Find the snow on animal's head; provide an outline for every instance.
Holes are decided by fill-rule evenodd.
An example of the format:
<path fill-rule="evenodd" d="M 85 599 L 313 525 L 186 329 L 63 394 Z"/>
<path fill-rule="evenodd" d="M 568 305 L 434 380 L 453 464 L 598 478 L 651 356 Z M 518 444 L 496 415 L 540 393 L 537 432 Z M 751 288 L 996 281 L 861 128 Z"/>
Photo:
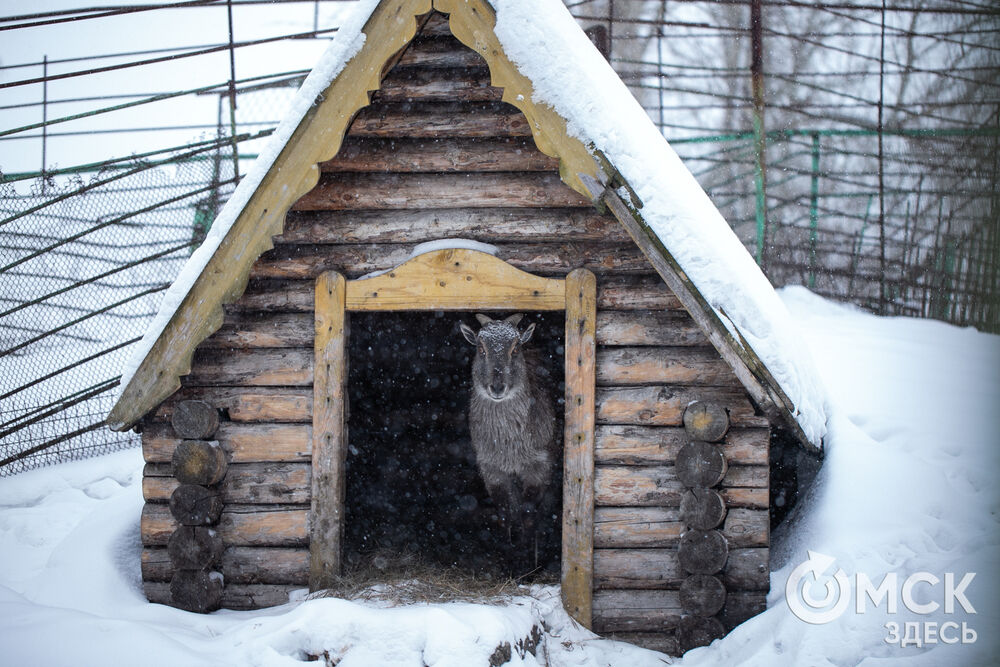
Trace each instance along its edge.
<path fill-rule="evenodd" d="M 514 314 L 502 320 L 494 320 L 482 314 L 476 314 L 482 328 L 477 332 L 464 323 L 460 323 L 460 329 L 465 339 L 478 349 L 473 362 L 473 380 L 474 390 L 484 396 L 496 401 L 505 400 L 525 387 L 526 370 L 521 348 L 532 336 L 535 325 L 531 324 L 521 332 L 517 327 L 524 314 Z"/>

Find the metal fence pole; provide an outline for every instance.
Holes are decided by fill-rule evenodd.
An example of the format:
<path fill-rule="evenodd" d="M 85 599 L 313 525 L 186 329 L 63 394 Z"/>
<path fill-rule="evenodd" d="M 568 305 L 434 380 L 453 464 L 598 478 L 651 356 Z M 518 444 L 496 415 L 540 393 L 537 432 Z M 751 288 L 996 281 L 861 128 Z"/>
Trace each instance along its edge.
<path fill-rule="evenodd" d="M 820 138 L 818 132 L 813 132 L 812 137 L 811 185 L 810 204 L 809 260 L 808 288 L 815 288 L 817 259 L 816 253 L 818 226 L 818 205 L 820 150 Z"/>
<path fill-rule="evenodd" d="M 239 179 L 239 165 L 238 146 L 236 140 L 236 109 L 237 103 L 235 61 L 235 50 L 232 7 L 232 0 L 227 0 L 229 46 L 230 68 L 230 77 L 228 88 L 230 107 L 230 135 L 232 143 L 232 155 L 234 174 L 234 178 Z"/>
<path fill-rule="evenodd" d="M 884 99 L 885 77 L 885 40 L 886 18 L 886 1 L 882 0 L 879 69 L 879 84 L 877 136 L 878 156 L 879 227 L 879 288 L 878 313 L 884 315 L 887 311 L 886 268 L 885 194 L 884 179 Z"/>
<path fill-rule="evenodd" d="M 48 104 L 48 60 L 47 54 L 43 56 L 43 89 L 42 112 L 41 145 L 41 190 L 44 195 L 46 187 L 47 151 L 47 134 L 48 120 L 47 116 Z"/>
<path fill-rule="evenodd" d="M 751 69 L 753 108 L 753 125 L 755 160 L 755 208 L 756 230 L 756 261 L 762 268 L 766 266 L 766 257 L 765 253 L 767 232 L 766 187 L 766 143 L 764 114 L 765 110 L 764 89 L 762 30 L 762 0 L 752 0 L 750 7 L 751 46 L 752 50 Z"/>

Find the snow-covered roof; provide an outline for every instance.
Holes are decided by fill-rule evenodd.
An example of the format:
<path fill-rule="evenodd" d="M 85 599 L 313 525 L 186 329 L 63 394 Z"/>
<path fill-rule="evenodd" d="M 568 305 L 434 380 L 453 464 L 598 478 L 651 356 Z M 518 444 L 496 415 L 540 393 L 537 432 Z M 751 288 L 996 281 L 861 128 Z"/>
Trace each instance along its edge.
<path fill-rule="evenodd" d="M 460 40 L 480 52 L 489 63 L 495 84 L 505 87 L 504 99 L 526 113 L 540 149 L 560 158 L 560 174 L 568 185 L 606 204 L 625 225 L 654 265 L 702 327 L 758 403 L 784 420 L 806 446 L 818 450 L 826 429 L 827 399 L 812 361 L 788 312 L 757 265 L 694 178 L 605 59 L 597 51 L 560 0 L 474 0 L 362 0 L 301 88 L 291 111 L 220 214 L 202 247 L 194 254 L 168 292 L 156 318 L 124 369 L 120 398 L 108 420 L 112 428 L 126 428 L 175 390 L 180 376 L 189 372 L 193 348 L 215 329 L 208 325 L 193 333 L 176 322 L 179 309 L 208 307 L 221 325 L 221 304 L 241 294 L 249 266 L 264 249 L 235 253 L 245 268 L 223 288 L 207 291 L 216 302 L 205 306 L 197 284 L 213 271 L 210 263 L 221 251 L 263 187 L 285 187 L 301 192 L 316 181 L 303 174 L 298 182 L 287 164 L 290 142 L 320 115 L 333 86 L 355 75 L 348 70 L 360 60 L 389 50 L 379 43 L 393 29 L 408 43 L 414 29 L 411 17 L 434 9 L 451 14 L 451 29 Z M 170 357 L 169 382 L 136 381 L 145 367 Z M 389 4 L 409 4 L 410 17 L 380 17 L 379 11 Z M 471 5 L 495 11 L 495 27 L 484 30 L 484 13 Z M 258 216 L 282 217 L 284 212 L 264 209 Z M 166 352 L 171 345 L 184 347 L 181 355 Z M 272 182 L 284 168 L 284 185 Z M 298 197 L 292 193 L 282 199 L 289 205 Z"/>
<path fill-rule="evenodd" d="M 551 105 L 567 122 L 567 131 L 603 153 L 641 201 L 640 215 L 724 323 L 752 349 L 794 405 L 794 418 L 809 441 L 818 445 L 826 431 L 826 395 L 812 359 L 783 302 L 721 214 L 603 56 L 598 51 L 559 0 L 489 0 L 496 11 L 496 33 L 506 54 L 532 83 L 535 100 Z"/>

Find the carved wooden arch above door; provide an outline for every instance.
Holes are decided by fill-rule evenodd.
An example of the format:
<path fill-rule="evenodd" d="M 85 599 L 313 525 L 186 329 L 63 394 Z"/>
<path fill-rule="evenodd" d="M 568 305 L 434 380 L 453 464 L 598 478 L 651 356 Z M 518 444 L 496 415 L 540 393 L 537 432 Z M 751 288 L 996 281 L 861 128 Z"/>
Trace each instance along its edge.
<path fill-rule="evenodd" d="M 596 284 L 594 274 L 584 269 L 573 270 L 563 279 L 545 278 L 526 273 L 487 253 L 469 249 L 449 248 L 422 254 L 385 273 L 365 279 L 347 280 L 337 272 L 326 272 L 317 279 L 315 298 L 315 351 L 313 392 L 312 499 L 310 518 L 310 590 L 329 588 L 340 573 L 344 513 L 346 437 L 345 423 L 347 315 L 349 311 L 496 310 L 565 311 L 565 411 L 561 582 L 564 606 L 571 615 L 588 628 L 591 624 L 593 565 L 593 479 L 594 463 Z"/>

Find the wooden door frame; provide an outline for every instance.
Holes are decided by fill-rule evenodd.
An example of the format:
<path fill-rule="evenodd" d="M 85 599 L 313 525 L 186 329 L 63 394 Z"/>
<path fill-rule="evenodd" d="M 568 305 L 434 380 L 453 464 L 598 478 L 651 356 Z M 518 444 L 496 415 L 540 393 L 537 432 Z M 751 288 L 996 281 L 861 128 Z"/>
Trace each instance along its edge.
<path fill-rule="evenodd" d="M 315 314 L 311 506 L 309 526 L 310 548 L 310 591 L 328 588 L 335 584 L 341 568 L 345 491 L 347 346 L 348 312 L 445 310 L 452 311 L 490 310 L 565 311 L 565 410 L 562 537 L 562 596 L 565 609 L 580 623 L 590 628 L 592 615 L 595 399 L 596 278 L 588 269 L 575 269 L 563 279 L 542 278 L 518 269 L 492 255 L 475 250 L 453 248 L 424 253 L 381 275 L 350 281 L 333 271 L 323 273 L 316 281 Z"/>

